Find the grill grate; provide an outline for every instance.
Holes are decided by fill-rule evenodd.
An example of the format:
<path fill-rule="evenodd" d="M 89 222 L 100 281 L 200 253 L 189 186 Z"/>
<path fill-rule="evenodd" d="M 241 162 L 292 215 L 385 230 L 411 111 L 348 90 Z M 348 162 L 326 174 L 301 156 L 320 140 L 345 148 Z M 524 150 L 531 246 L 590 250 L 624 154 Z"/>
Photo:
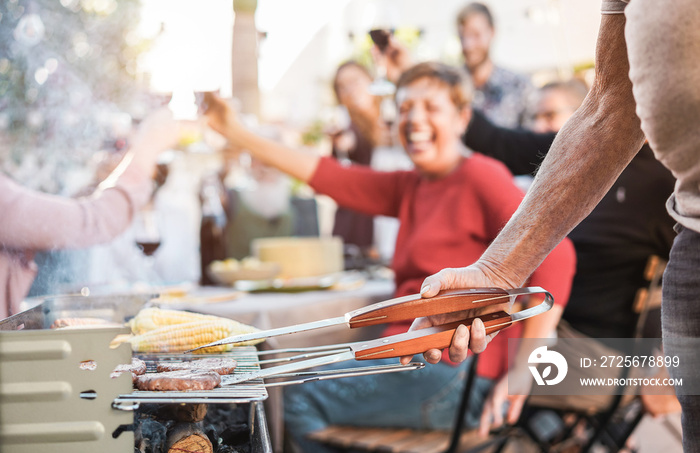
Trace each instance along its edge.
<path fill-rule="evenodd" d="M 234 359 L 238 362 L 233 374 L 226 376 L 222 376 L 221 386 L 212 390 L 202 391 L 145 391 L 135 390 L 129 394 L 119 396 L 115 401 L 115 405 L 139 403 L 245 403 L 261 401 L 267 399 L 268 395 L 262 379 L 256 379 L 241 384 L 227 385 L 236 375 L 248 373 L 260 370 L 256 347 L 251 346 L 235 347 L 231 352 L 216 354 L 207 354 L 206 357 Z M 184 362 L 198 359 L 204 356 L 177 354 L 150 354 L 137 356 L 146 362 L 148 372 L 156 372 L 157 362 Z"/>

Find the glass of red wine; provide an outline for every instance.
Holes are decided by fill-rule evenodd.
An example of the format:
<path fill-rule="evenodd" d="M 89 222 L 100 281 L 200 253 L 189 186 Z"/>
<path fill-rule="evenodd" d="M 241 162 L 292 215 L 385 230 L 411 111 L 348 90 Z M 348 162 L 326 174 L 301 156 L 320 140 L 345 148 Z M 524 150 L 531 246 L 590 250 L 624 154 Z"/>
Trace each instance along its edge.
<path fill-rule="evenodd" d="M 135 216 L 133 225 L 134 229 L 134 238 L 136 245 L 145 256 L 152 257 L 161 245 L 161 237 L 158 222 L 157 213 L 151 206 L 142 210 Z"/>
<path fill-rule="evenodd" d="M 372 95 L 383 97 L 393 95 L 395 91 L 395 85 L 387 79 L 387 70 L 385 64 L 377 61 L 376 66 L 376 73 L 375 78 L 369 87 L 369 90 Z M 393 34 L 393 29 L 377 28 L 369 31 L 370 37 L 381 53 L 384 54 L 389 43 L 390 36 Z"/>

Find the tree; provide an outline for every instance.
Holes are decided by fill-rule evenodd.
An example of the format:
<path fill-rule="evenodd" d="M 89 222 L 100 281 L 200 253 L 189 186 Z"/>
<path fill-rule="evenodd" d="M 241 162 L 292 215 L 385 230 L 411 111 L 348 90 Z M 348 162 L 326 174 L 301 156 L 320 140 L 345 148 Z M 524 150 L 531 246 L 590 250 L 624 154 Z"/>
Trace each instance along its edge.
<path fill-rule="evenodd" d="M 66 193 L 69 185 L 66 175 L 74 168 L 84 167 L 94 152 L 101 148 L 105 140 L 110 139 L 119 117 L 115 113 L 133 110 L 136 100 L 143 98 L 145 91 L 144 83 L 137 80 L 137 58 L 149 43 L 140 40 L 135 32 L 140 12 L 140 0 L 8 0 L 0 3 L 0 167 L 22 183 L 31 187 L 55 193 Z"/>

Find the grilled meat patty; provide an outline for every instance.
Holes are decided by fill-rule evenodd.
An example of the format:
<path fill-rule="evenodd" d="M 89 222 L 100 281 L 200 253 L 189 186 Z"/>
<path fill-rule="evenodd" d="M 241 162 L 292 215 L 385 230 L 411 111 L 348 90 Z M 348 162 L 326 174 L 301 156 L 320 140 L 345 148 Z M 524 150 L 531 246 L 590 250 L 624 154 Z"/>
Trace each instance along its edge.
<path fill-rule="evenodd" d="M 236 361 L 232 359 L 214 358 L 204 358 L 181 362 L 159 362 L 157 365 L 157 371 L 162 372 L 185 370 L 196 371 L 213 371 L 221 375 L 227 375 L 233 372 L 237 365 Z"/>
<path fill-rule="evenodd" d="M 218 373 L 211 371 L 201 371 L 182 370 L 157 373 L 148 373 L 136 377 L 135 382 L 136 386 L 139 390 L 150 391 L 174 391 L 197 390 L 210 390 L 216 388 L 221 383 L 221 378 Z"/>

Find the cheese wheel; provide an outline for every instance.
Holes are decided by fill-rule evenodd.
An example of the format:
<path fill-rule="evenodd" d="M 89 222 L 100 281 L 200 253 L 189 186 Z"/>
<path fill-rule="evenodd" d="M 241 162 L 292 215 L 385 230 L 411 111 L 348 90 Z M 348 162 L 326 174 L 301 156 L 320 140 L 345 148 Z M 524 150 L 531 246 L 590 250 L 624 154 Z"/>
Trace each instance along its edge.
<path fill-rule="evenodd" d="M 299 278 L 320 276 L 344 271 L 342 238 L 336 237 L 329 238 L 307 237 L 277 237 L 256 239 L 252 241 L 251 248 L 255 257 L 264 262 L 274 262 L 280 264 L 281 270 L 279 277 L 284 278 Z"/>

